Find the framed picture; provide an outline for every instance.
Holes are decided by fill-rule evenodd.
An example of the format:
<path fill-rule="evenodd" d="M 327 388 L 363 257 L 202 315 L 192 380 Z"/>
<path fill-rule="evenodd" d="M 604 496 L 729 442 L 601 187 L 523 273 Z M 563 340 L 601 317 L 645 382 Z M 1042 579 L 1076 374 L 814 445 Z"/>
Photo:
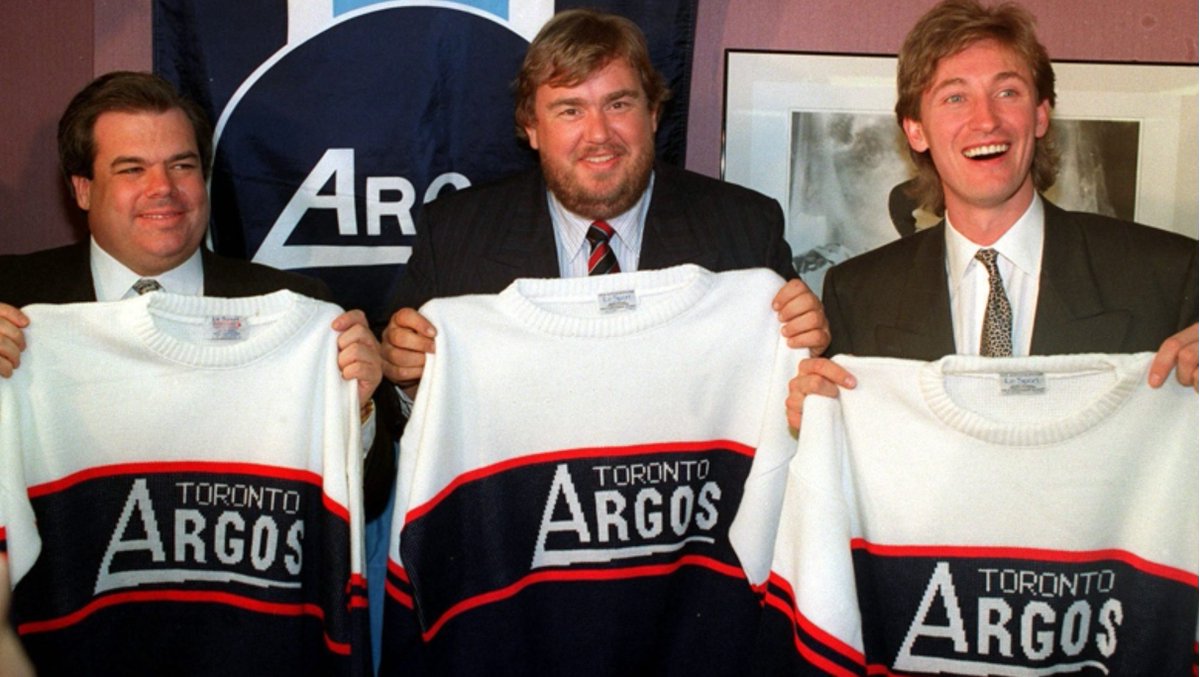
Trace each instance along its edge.
<path fill-rule="evenodd" d="M 787 238 L 799 273 L 819 293 L 825 268 L 938 220 L 934 215 L 916 210 L 900 187 L 914 174 L 906 142 L 894 116 L 896 57 L 726 50 L 722 177 L 774 197 L 784 208 Z M 1055 62 L 1057 102 L 1052 119 L 1063 156 L 1058 180 L 1046 197 L 1063 208 L 1108 214 L 1197 237 L 1200 209 L 1197 133 L 1197 70 L 1196 66 Z"/>

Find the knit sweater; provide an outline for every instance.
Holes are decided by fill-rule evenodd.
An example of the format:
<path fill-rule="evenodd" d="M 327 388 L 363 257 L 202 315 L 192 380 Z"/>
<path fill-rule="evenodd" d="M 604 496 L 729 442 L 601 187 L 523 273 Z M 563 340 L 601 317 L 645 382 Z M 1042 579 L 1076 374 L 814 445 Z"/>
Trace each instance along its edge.
<path fill-rule="evenodd" d="M 362 625 L 360 433 L 355 386 L 340 377 L 333 320 L 339 308 L 282 290 L 266 296 L 232 299 L 152 294 L 120 302 L 28 306 L 27 349 L 13 378 L 0 382 L 0 521 L 14 579 L 13 621 L 40 673 L 49 674 L 125 675 L 130 674 L 357 674 L 368 655 Z"/>
<path fill-rule="evenodd" d="M 589 278 L 517 281 L 500 294 L 431 300 L 421 311 L 439 330 L 401 446 L 384 624 L 383 674 L 531 675 L 738 674 L 744 671 L 761 607 L 754 588 L 766 578 L 783 482 L 770 469 L 785 464 L 796 448 L 784 415 L 785 388 L 803 352 L 787 348 L 770 302 L 783 280 L 764 269 L 718 273 L 689 266 Z"/>
<path fill-rule="evenodd" d="M 799 449 L 791 465 L 769 592 L 762 658 L 768 673 L 824 674 L 934 673 L 1014 675 L 1089 672 L 1126 675 L 1190 674 L 1195 659 L 1197 622 L 1197 396 L 1174 381 L 1157 390 L 1145 384 L 1151 353 L 1131 355 L 1075 355 L 1005 359 L 952 356 L 933 363 L 843 356 L 834 359 L 857 377 L 859 385 L 836 399 L 808 398 Z"/>

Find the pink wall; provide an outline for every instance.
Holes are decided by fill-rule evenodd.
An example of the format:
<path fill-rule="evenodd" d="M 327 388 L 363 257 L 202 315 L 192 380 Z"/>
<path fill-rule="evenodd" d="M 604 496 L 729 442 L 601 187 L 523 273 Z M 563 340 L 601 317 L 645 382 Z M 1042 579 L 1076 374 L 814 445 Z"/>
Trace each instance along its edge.
<path fill-rule="evenodd" d="M 151 66 L 150 0 L 40 0 L 36 2 L 0 2 L 0 45 L 4 45 L 0 66 L 0 91 L 4 97 L 0 109 L 0 254 L 21 253 L 72 242 L 87 234 L 81 212 L 73 205 L 58 172 L 55 135 L 58 118 L 73 94 L 98 74 L 116 69 L 148 70 Z"/>
<path fill-rule="evenodd" d="M 56 169 L 55 124 L 71 95 L 97 74 L 116 69 L 151 69 L 151 0 L 39 0 L 37 2 L 0 2 L 0 88 L 5 102 L 0 107 L 0 254 L 26 252 L 75 241 L 84 233 L 78 211 L 70 203 Z M 689 130 L 688 167 L 716 177 L 719 171 L 724 49 L 731 48 L 875 54 L 894 54 L 910 24 L 931 4 L 931 0 L 897 0 L 893 2 L 838 0 L 700 0 Z M 1055 59 L 1197 63 L 1197 4 L 1192 0 L 1024 0 L 1040 19 L 1041 36 Z"/>
<path fill-rule="evenodd" d="M 830 0 L 700 0 L 689 115 L 687 167 L 712 176 L 719 176 L 723 106 L 725 49 L 745 49 L 894 55 L 912 24 L 933 4 L 932 0 L 898 0 L 887 2 Z M 1021 0 L 1039 20 L 1039 34 L 1052 59 L 1178 63 L 1197 63 L 1198 12 L 1195 0 L 1142 0 L 1133 4 L 1124 0 Z"/>

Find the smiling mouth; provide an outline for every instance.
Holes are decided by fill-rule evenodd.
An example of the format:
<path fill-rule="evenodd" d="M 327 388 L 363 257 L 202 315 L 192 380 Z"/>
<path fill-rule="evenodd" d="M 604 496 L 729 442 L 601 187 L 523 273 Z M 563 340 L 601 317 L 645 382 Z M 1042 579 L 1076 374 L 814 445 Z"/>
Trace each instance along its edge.
<path fill-rule="evenodd" d="M 997 143 L 971 148 L 963 151 L 963 155 L 970 159 L 988 159 L 1000 156 L 1006 152 L 1011 146 L 1006 143 Z"/>

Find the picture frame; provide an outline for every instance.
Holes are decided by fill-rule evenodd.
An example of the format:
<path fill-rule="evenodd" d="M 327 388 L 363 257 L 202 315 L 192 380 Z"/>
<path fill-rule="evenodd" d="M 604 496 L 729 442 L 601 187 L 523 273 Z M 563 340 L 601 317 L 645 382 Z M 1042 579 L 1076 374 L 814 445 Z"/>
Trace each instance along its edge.
<path fill-rule="evenodd" d="M 825 268 L 939 220 L 936 216 L 918 211 L 897 187 L 914 174 L 906 143 L 894 113 L 896 60 L 895 56 L 737 50 L 725 50 L 725 101 L 721 167 L 722 179 L 755 189 L 778 200 L 785 213 L 785 237 L 791 246 L 797 270 L 819 294 Z M 1197 66 L 1084 62 L 1055 62 L 1057 104 L 1051 117 L 1063 158 L 1058 181 L 1046 194 L 1048 199 L 1067 209 L 1101 212 L 1196 237 L 1200 220 L 1200 175 L 1197 170 Z"/>

